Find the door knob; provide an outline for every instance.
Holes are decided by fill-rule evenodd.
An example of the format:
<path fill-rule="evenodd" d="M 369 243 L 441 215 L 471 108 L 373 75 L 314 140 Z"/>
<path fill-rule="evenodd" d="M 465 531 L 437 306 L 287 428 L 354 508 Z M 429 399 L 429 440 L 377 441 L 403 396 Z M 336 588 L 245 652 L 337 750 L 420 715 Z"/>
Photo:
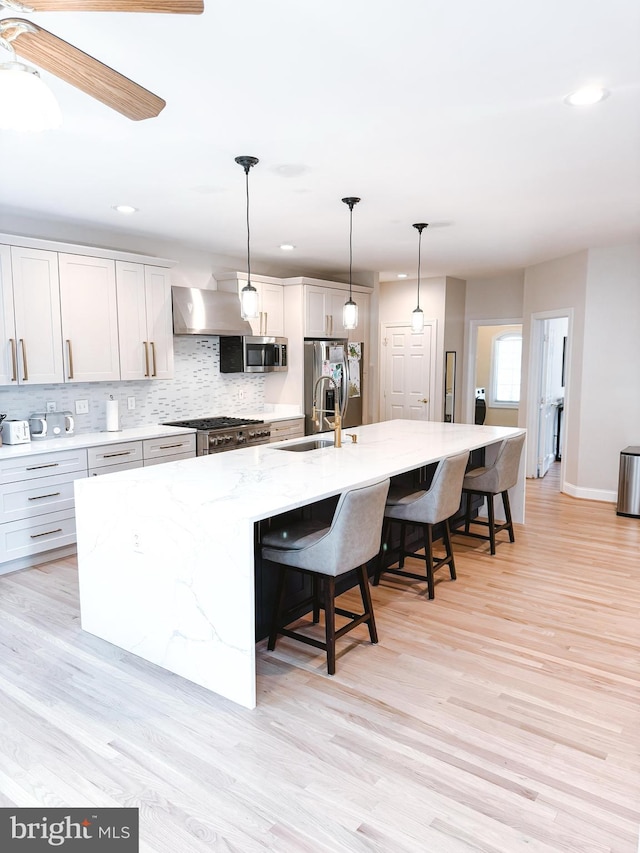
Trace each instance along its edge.
<path fill-rule="evenodd" d="M 428 398 L 423 398 L 418 402 L 424 403 L 426 403 L 425 404 L 429 402 Z"/>

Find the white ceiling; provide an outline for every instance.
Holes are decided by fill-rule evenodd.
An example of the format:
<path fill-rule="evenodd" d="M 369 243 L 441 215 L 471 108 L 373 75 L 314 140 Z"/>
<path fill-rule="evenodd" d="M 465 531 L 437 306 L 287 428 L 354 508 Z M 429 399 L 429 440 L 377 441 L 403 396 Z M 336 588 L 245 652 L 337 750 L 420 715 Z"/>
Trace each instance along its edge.
<path fill-rule="evenodd" d="M 0 132 L 0 212 L 54 218 L 182 242 L 215 253 L 243 256 L 246 250 L 244 174 L 233 158 L 244 153 L 261 158 L 250 174 L 252 257 L 255 265 L 280 263 L 294 274 L 343 274 L 348 268 L 348 208 L 339 201 L 350 194 L 363 198 L 354 211 L 354 270 L 415 275 L 418 240 L 412 222 L 432 223 L 423 237 L 423 275 L 479 276 L 525 266 L 588 247 L 628 242 L 640 234 L 640 4 L 635 0 L 365 0 L 206 0 L 204 16 L 83 13 L 35 13 L 31 19 L 164 98 L 168 104 L 158 118 L 133 123 L 51 75 L 41 73 L 61 102 L 63 129 L 30 135 Z M 565 94 L 588 82 L 602 82 L 612 93 L 602 104 L 584 109 L 563 104 Z M 111 209 L 117 202 L 135 205 L 140 213 L 125 219 Z M 298 248 L 285 257 L 278 245 L 286 240 Z"/>

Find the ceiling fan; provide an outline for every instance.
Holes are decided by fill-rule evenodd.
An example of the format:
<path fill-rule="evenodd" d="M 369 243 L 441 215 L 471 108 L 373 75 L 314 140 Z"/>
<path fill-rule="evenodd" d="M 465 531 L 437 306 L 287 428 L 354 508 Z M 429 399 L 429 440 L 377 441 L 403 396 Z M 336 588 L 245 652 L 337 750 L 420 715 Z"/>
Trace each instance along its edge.
<path fill-rule="evenodd" d="M 0 45 L 70 84 L 134 121 L 156 117 L 166 105 L 164 100 L 96 59 L 37 25 L 21 18 L 0 18 Z M 138 12 L 145 13 L 200 14 L 204 8 L 204 0 L 29 0 L 28 4 L 13 0 L 0 0 L 0 6 L 19 13 L 54 11 Z"/>

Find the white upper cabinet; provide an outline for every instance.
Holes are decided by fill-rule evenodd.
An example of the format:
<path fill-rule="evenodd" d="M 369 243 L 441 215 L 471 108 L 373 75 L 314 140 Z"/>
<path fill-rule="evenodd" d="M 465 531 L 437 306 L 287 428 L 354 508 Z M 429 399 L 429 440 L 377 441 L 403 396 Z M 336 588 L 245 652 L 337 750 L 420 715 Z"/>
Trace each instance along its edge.
<path fill-rule="evenodd" d="M 259 316 L 248 321 L 254 336 L 285 336 L 283 285 L 264 276 L 252 276 L 252 284 L 258 293 Z M 220 278 L 217 283 L 220 290 L 241 292 L 247 283 L 246 273 L 235 273 L 226 278 Z"/>
<path fill-rule="evenodd" d="M 61 309 L 66 382 L 110 381 L 120 379 L 116 285 L 114 259 L 59 253 Z"/>
<path fill-rule="evenodd" d="M 116 261 L 116 280 L 119 326 L 120 372 L 122 380 L 135 380 L 148 378 L 161 379 L 172 378 L 174 362 L 170 273 L 166 268 L 127 262 Z"/>
<path fill-rule="evenodd" d="M 0 363 L 0 385 L 59 383 L 63 381 L 63 356 L 60 317 L 60 304 L 57 254 L 51 251 L 0 245 L 0 276 L 1 280 L 0 329 L 2 352 Z"/>
<path fill-rule="evenodd" d="M 306 285 L 304 289 L 305 323 L 304 336 L 308 338 L 325 338 L 329 337 L 340 338 L 347 338 L 352 341 L 365 341 L 369 309 L 369 294 L 353 291 L 352 297 L 358 306 L 358 327 L 353 330 L 346 330 L 343 325 L 343 308 L 349 297 L 349 291 L 320 286 Z"/>

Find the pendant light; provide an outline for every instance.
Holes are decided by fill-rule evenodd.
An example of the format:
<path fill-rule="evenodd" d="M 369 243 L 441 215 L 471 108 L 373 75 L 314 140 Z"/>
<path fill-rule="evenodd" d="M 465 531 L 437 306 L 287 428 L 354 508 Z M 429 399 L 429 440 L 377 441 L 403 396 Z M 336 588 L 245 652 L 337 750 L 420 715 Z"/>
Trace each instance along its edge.
<path fill-rule="evenodd" d="M 241 304 L 241 313 L 243 318 L 247 320 L 259 318 L 258 292 L 251 282 L 250 249 L 249 201 L 249 170 L 259 162 L 258 158 L 250 156 L 237 156 L 234 161 L 244 168 L 246 183 L 246 211 L 247 233 L 247 283 L 242 289 L 240 294 Z"/>
<path fill-rule="evenodd" d="M 348 205 L 350 213 L 349 252 L 349 298 L 343 307 L 343 327 L 348 330 L 357 328 L 358 322 L 358 307 L 352 298 L 352 222 L 353 208 L 360 200 L 360 198 L 354 197 L 347 197 L 342 199 L 342 202 Z"/>
<path fill-rule="evenodd" d="M 420 279 L 421 257 L 421 247 L 422 231 L 428 227 L 428 223 L 418 223 L 412 225 L 419 231 L 418 259 L 417 280 L 417 306 L 412 313 L 411 322 L 412 328 L 412 332 L 418 334 L 423 332 L 424 326 L 424 313 L 420 307 Z"/>

